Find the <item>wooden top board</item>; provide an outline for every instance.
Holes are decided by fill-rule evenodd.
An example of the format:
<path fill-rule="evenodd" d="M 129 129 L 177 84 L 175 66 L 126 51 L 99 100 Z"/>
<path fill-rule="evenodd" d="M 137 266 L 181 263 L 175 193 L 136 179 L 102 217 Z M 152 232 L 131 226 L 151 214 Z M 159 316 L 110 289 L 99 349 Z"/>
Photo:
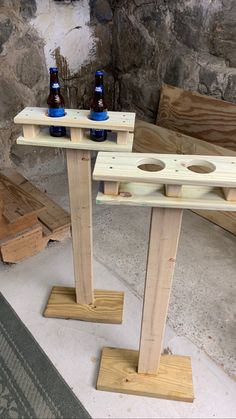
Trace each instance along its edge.
<path fill-rule="evenodd" d="M 194 92 L 188 91 L 172 86 L 164 84 L 162 87 L 157 120 L 157 124 L 163 127 L 189 135 L 235 151 L 236 151 L 236 104 L 217 99 Z"/>
<path fill-rule="evenodd" d="M 54 118 L 48 116 L 48 112 L 47 108 L 31 107 L 26 107 L 13 119 L 16 124 L 45 125 L 50 126 L 50 125 L 80 128 L 92 128 L 112 130 L 121 131 L 134 131 L 135 113 L 127 112 L 115 112 L 109 111 L 108 113 L 109 119 L 105 121 L 93 121 L 89 118 L 90 110 L 66 109 L 66 115 L 62 117 Z"/>
<path fill-rule="evenodd" d="M 100 152 L 97 157 L 93 175 L 94 180 L 119 181 L 164 184 L 191 185 L 196 185 L 230 187 L 236 187 L 236 157 L 214 156 L 205 156 L 157 154 L 123 153 L 106 153 Z M 207 168 L 205 170 L 213 170 L 209 173 L 197 173 L 190 170 L 190 166 Z M 148 164 L 153 165 L 158 164 L 160 171 L 146 171 Z M 145 170 L 141 170 L 141 165 L 145 165 Z"/>

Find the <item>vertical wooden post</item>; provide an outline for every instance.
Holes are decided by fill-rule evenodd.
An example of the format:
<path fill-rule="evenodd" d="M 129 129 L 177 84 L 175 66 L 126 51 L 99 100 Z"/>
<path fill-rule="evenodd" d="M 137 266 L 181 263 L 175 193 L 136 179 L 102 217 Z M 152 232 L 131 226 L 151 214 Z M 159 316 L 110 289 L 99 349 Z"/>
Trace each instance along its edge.
<path fill-rule="evenodd" d="M 182 218 L 183 209 L 156 208 L 152 208 L 147 266 L 144 302 L 142 324 L 139 354 L 138 369 L 138 373 L 153 374 L 157 374 L 159 366 L 161 354 L 168 308 L 177 250 Z"/>
<path fill-rule="evenodd" d="M 73 254 L 76 296 L 77 304 L 93 304 L 93 274 L 92 251 L 92 221 L 91 198 L 91 160 L 90 151 L 76 150 L 67 149 L 67 163 L 70 203 L 72 231 Z"/>

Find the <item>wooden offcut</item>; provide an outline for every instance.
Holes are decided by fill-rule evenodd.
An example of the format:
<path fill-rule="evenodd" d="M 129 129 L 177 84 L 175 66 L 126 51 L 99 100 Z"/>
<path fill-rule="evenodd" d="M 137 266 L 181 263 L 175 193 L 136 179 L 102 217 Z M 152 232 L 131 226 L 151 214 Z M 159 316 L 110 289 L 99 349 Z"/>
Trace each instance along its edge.
<path fill-rule="evenodd" d="M 138 361 L 138 351 L 126 349 L 110 348 L 103 348 L 99 374 L 97 382 L 97 389 L 107 391 L 166 399 L 188 402 L 193 402 L 194 398 L 192 378 L 191 359 L 185 356 L 165 355 L 161 357 L 159 370 L 157 375 L 141 374 L 137 373 Z"/>
<path fill-rule="evenodd" d="M 188 91 L 172 86 L 164 84 L 162 87 L 158 113 L 157 118 L 157 124 L 166 128 L 183 133 L 225 148 L 236 151 L 236 104 L 224 101 L 194 92 Z"/>
<path fill-rule="evenodd" d="M 54 286 L 52 290 L 44 312 L 45 317 L 73 319 L 91 322 L 109 323 L 116 324 L 122 323 L 123 308 L 124 296 L 124 292 L 101 290 L 94 290 L 94 299 L 92 304 L 78 304 L 76 301 L 76 295 L 75 288 Z"/>
<path fill-rule="evenodd" d="M 42 204 L 36 199 L 13 183 L 10 179 L 5 176 L 4 174 L 0 173 L 0 190 L 1 198 L 3 202 L 3 209 L 2 213 L 4 217 L 9 223 L 13 223 L 20 220 L 24 220 L 24 217 L 30 215 L 38 213 L 42 209 L 44 205 Z"/>
<path fill-rule="evenodd" d="M 8 186 L 4 190 L 3 199 L 1 203 L 0 230 L 0 255 L 4 262 L 13 263 L 19 262 L 37 253 L 47 246 L 48 240 L 55 240 L 60 241 L 66 238 L 70 237 L 70 215 L 20 174 L 13 169 L 8 169 L 0 170 L 0 179 L 4 179 L 4 185 Z M 10 218 L 13 221 L 9 222 Z"/>

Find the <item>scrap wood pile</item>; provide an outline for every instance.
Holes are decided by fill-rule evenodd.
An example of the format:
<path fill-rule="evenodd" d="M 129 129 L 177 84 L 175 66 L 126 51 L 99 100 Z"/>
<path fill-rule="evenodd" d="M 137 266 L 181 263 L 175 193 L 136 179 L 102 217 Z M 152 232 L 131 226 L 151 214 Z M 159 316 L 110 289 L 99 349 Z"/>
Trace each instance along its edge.
<path fill-rule="evenodd" d="M 135 130 L 133 151 L 144 153 L 161 153 L 182 154 L 236 156 L 236 104 L 230 103 L 194 92 L 186 91 L 182 89 L 167 85 L 162 85 L 161 94 L 157 118 L 156 125 L 142 121 L 136 121 Z M 196 210 L 194 212 L 203 217 L 236 235 L 236 213 L 228 211 L 218 211 Z"/>
<path fill-rule="evenodd" d="M 1 258 L 4 262 L 15 263 L 35 254 L 42 250 L 50 240 L 60 241 L 70 236 L 70 215 L 21 175 L 12 169 L 0 170 L 0 254 Z"/>

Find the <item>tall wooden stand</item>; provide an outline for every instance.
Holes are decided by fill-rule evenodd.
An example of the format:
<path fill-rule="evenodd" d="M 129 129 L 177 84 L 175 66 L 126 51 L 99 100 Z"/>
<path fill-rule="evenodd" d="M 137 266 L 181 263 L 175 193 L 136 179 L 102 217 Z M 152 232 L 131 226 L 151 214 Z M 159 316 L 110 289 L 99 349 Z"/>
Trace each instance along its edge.
<path fill-rule="evenodd" d="M 170 295 L 181 225 L 183 209 L 200 209 L 232 211 L 236 211 L 236 158 L 228 157 L 190 156 L 168 155 L 99 153 L 94 170 L 94 179 L 104 181 L 104 193 L 99 192 L 96 203 L 115 205 L 138 205 L 151 207 L 151 217 L 149 241 L 141 334 L 139 351 L 126 349 L 108 348 L 103 349 L 99 374 L 97 384 L 97 389 L 191 402 L 194 398 L 193 393 L 191 358 L 184 356 L 162 355 L 163 342 Z M 112 196 L 108 192 L 117 189 L 117 194 Z M 157 171 L 149 171 L 149 164 L 151 169 Z M 204 169 L 204 173 L 198 173 Z"/>
<path fill-rule="evenodd" d="M 51 118 L 47 116 L 47 108 L 26 108 L 15 117 L 15 123 L 22 124 L 24 136 L 17 139 L 17 144 L 51 147 L 66 148 L 71 215 L 73 253 L 75 288 L 54 286 L 44 312 L 45 317 L 68 318 L 94 322 L 115 323 L 122 323 L 124 293 L 120 292 L 93 289 L 93 261 L 91 185 L 91 151 L 95 150 L 112 151 L 132 151 L 135 114 L 129 113 L 110 112 L 108 121 L 97 122 L 89 120 L 89 111 L 79 110 L 66 110 L 66 116 L 59 118 Z M 113 131 L 111 138 L 104 142 L 94 142 L 89 139 L 89 128 L 105 129 Z M 49 135 L 48 130 L 49 125 L 68 126 L 69 135 L 61 138 L 54 138 Z M 40 126 L 48 126 L 41 130 Z"/>

